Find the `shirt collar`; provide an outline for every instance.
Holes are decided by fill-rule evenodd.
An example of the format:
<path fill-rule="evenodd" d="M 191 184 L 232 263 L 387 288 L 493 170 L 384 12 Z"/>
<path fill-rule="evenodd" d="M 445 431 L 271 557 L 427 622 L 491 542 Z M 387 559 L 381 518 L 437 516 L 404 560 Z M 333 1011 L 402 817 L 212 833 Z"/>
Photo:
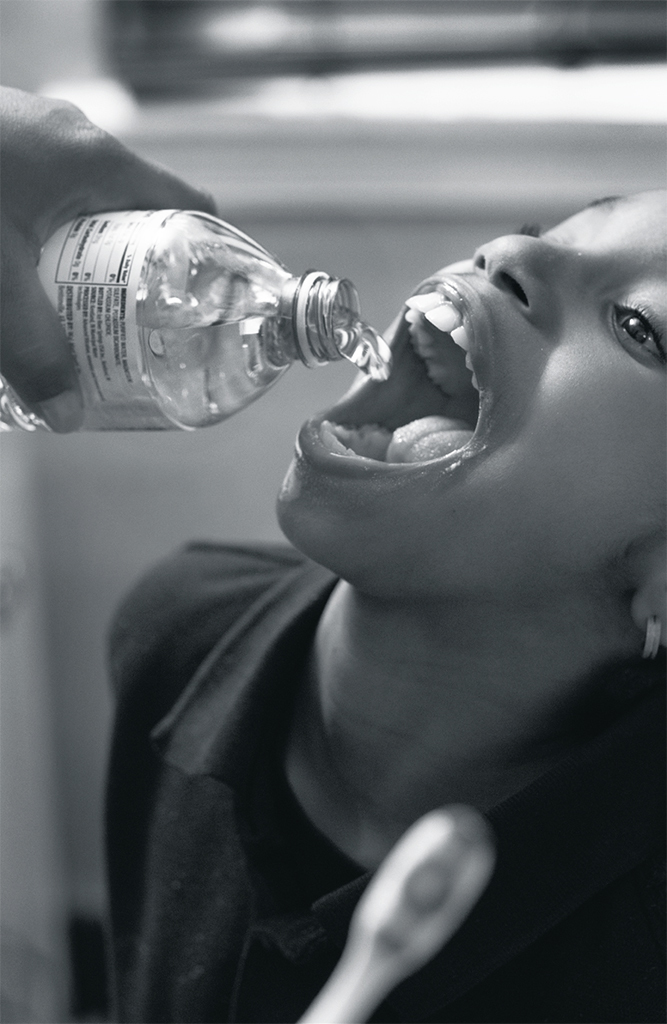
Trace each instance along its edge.
<path fill-rule="evenodd" d="M 152 743 L 166 761 L 190 775 L 207 774 L 225 782 L 238 792 L 247 793 L 253 775 L 255 758 L 260 756 L 265 743 L 283 727 L 291 710 L 293 698 L 310 645 L 304 639 L 312 638 L 323 609 L 338 579 L 314 563 L 306 562 L 272 585 L 255 601 L 222 638 L 196 673 L 178 701 L 152 732 Z"/>

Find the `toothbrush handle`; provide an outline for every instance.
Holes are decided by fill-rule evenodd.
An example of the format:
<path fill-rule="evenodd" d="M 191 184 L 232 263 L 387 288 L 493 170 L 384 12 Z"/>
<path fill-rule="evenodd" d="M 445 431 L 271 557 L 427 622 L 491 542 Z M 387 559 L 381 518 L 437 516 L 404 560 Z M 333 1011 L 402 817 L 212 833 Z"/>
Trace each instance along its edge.
<path fill-rule="evenodd" d="M 480 897 L 493 871 L 495 854 L 488 827 L 481 816 L 471 808 L 460 806 L 435 810 L 417 821 L 405 834 L 384 860 L 361 900 L 352 918 L 347 942 L 340 961 L 323 989 L 301 1019 L 298 1024 L 362 1024 L 396 985 L 425 964 L 455 932 Z"/>
<path fill-rule="evenodd" d="M 391 972 L 391 962 L 379 962 L 374 958 L 371 943 L 348 942 L 340 961 L 323 988 L 306 1012 L 299 1020 L 299 1024 L 364 1024 L 395 985 Z"/>

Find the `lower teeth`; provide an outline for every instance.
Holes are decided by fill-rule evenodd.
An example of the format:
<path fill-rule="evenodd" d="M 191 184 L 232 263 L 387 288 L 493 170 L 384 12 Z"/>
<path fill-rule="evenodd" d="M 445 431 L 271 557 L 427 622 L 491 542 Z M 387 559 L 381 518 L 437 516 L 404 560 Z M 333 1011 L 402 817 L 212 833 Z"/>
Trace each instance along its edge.
<path fill-rule="evenodd" d="M 380 461 L 384 461 L 392 436 L 390 431 L 376 425 L 365 425 L 357 428 L 345 426 L 324 421 L 321 427 L 323 439 L 329 442 L 334 451 L 347 455 L 352 454 Z"/>
<path fill-rule="evenodd" d="M 473 432 L 464 421 L 438 416 L 429 416 L 397 428 L 393 433 L 377 425 L 366 425 L 355 428 L 324 421 L 321 425 L 321 437 L 331 450 L 342 455 L 354 455 L 389 463 L 414 463 L 442 457 L 465 446 L 473 436 Z"/>

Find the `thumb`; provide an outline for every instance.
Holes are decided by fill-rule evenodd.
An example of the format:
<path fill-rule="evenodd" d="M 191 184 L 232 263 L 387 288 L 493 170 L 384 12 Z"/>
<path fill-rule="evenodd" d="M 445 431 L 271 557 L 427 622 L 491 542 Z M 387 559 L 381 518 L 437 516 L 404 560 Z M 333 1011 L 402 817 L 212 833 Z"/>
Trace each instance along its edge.
<path fill-rule="evenodd" d="M 67 432 L 79 428 L 82 416 L 82 400 L 75 366 L 68 341 L 57 314 L 44 291 L 38 276 L 33 255 L 18 234 L 8 224 L 4 231 L 2 256 L 3 310 L 0 349 L 2 374 L 21 400 L 34 412 L 43 418 L 54 431 Z"/>

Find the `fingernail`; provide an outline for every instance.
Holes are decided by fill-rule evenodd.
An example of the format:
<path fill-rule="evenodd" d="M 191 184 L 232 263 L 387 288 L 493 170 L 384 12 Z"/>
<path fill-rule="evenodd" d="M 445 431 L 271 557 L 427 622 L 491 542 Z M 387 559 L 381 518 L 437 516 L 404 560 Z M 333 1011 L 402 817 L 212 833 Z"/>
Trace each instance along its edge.
<path fill-rule="evenodd" d="M 54 432 L 65 433 L 76 431 L 80 427 L 83 413 L 82 402 L 78 393 L 74 391 L 67 391 L 43 401 L 38 406 L 38 412 Z"/>

